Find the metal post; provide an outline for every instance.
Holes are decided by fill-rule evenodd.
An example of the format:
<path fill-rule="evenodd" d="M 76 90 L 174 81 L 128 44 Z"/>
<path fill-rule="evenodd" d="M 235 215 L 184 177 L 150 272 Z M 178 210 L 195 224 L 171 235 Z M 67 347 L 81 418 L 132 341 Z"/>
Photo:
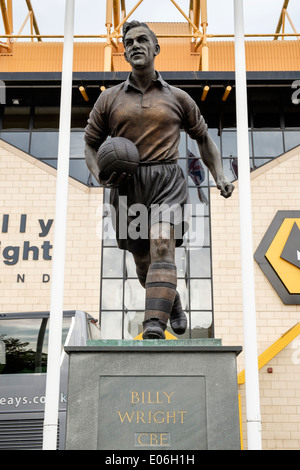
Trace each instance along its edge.
<path fill-rule="evenodd" d="M 65 0 L 65 22 L 61 95 L 59 133 L 58 160 L 56 191 L 56 204 L 55 227 L 51 295 L 47 376 L 46 387 L 43 450 L 55 450 L 57 443 L 58 415 L 60 384 L 60 366 L 63 308 L 64 279 L 66 235 L 67 215 L 70 138 L 73 60 L 74 14 L 75 0 Z"/>
<path fill-rule="evenodd" d="M 256 314 L 253 258 L 252 235 L 251 191 L 250 180 L 249 155 L 248 118 L 246 76 L 244 29 L 243 0 L 234 0 L 235 49 L 236 104 L 237 122 L 238 163 L 239 181 L 240 216 L 241 250 L 242 284 L 243 298 L 244 340 L 246 391 L 247 430 L 248 450 L 261 450 L 261 426 L 258 365 L 256 327 Z"/>

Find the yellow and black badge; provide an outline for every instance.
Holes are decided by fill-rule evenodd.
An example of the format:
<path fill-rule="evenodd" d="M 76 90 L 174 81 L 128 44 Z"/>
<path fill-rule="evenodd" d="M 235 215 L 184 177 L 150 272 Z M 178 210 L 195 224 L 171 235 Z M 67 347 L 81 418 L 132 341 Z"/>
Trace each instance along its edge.
<path fill-rule="evenodd" d="M 300 211 L 278 211 L 270 226 L 255 253 L 254 257 L 262 270 L 282 300 L 286 304 L 300 304 Z"/>

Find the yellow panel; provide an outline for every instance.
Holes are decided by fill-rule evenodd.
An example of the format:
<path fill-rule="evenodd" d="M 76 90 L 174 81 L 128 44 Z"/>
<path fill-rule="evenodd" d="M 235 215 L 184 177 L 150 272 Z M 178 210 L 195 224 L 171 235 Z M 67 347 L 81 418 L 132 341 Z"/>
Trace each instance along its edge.
<path fill-rule="evenodd" d="M 300 269 L 292 264 L 285 260 L 280 257 L 288 238 L 295 221 L 300 229 L 300 218 L 286 218 L 283 222 L 274 239 L 265 255 L 265 256 L 272 266 L 289 292 L 292 294 L 300 294 Z"/>
<path fill-rule="evenodd" d="M 259 370 L 275 357 L 279 353 L 291 342 L 300 334 L 300 324 L 299 322 L 296 324 L 286 332 L 266 350 L 258 357 L 258 368 Z M 245 369 L 238 374 L 238 384 L 241 385 L 245 383 Z"/>
<path fill-rule="evenodd" d="M 46 72 L 61 71 L 62 67 L 63 42 L 51 42 L 47 41 L 39 42 L 23 42 L 19 40 L 13 44 L 12 54 L 0 54 L 0 72 Z M 300 40 L 274 41 L 258 40 L 256 41 L 246 41 L 246 66 L 248 71 L 299 71 Z M 158 38 L 161 46 L 161 52 L 156 59 L 156 69 L 162 71 L 199 71 L 201 47 L 194 53 L 191 46 L 191 37 L 172 38 Z M 90 42 L 74 41 L 74 71 L 104 71 L 104 55 L 105 41 Z M 235 67 L 234 48 L 234 41 L 216 41 L 210 38 L 208 42 L 209 54 L 209 71 L 234 71 Z M 185 35 L 189 34 L 189 27 L 187 23 L 147 23 L 158 34 Z M 113 48 L 114 71 L 129 71 L 129 65 L 125 60 L 120 46 L 119 52 L 115 53 Z"/>
<path fill-rule="evenodd" d="M 165 331 L 166 340 L 174 340 L 179 339 L 167 331 Z M 135 336 L 134 340 L 143 340 L 142 335 L 144 333 L 139 334 L 136 338 Z"/>

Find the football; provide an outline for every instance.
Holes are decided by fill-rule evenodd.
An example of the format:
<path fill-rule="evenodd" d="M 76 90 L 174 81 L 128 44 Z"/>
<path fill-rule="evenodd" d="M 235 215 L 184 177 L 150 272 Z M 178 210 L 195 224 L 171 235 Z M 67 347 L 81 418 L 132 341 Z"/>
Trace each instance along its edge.
<path fill-rule="evenodd" d="M 132 175 L 137 171 L 140 159 L 138 150 L 135 144 L 131 141 L 122 137 L 114 137 L 105 141 L 100 147 L 98 151 L 97 156 L 100 178 L 107 181 L 113 172 L 119 174 L 126 173 Z"/>

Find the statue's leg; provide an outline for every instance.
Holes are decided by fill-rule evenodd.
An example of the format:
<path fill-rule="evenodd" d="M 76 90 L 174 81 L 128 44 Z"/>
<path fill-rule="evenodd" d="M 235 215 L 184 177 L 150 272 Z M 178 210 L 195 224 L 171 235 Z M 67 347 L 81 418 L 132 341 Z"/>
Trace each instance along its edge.
<path fill-rule="evenodd" d="M 177 290 L 176 292 L 174 301 L 170 315 L 170 324 L 174 332 L 179 335 L 184 334 L 186 330 L 187 326 L 187 319 L 185 313 L 182 308 L 180 296 Z M 134 260 L 136 265 L 136 270 L 140 284 L 146 289 L 146 280 L 149 268 L 151 264 L 151 257 L 150 252 L 140 253 L 142 252 L 133 253 Z M 158 271 L 154 271 L 152 275 L 156 276 L 158 273 Z M 172 265 L 174 259 L 171 255 Z"/>
<path fill-rule="evenodd" d="M 133 255 L 136 267 L 136 271 L 140 284 L 145 288 L 146 279 L 149 267 L 151 263 L 150 251 L 149 253 L 149 251 L 144 253 L 140 252 L 137 252 L 133 253 Z"/>
<path fill-rule="evenodd" d="M 187 326 L 187 318 L 185 313 L 183 310 L 179 293 L 176 290 L 176 295 L 174 301 L 172 309 L 170 316 L 170 324 L 175 334 L 181 335 L 185 333 Z"/>
<path fill-rule="evenodd" d="M 145 318 L 143 324 L 143 339 L 165 339 L 165 331 L 176 296 L 177 272 L 175 264 L 175 244 L 173 230 L 169 223 L 162 222 L 154 225 L 150 231 L 150 251 L 151 263 L 149 267 L 146 279 L 146 297 Z"/>

